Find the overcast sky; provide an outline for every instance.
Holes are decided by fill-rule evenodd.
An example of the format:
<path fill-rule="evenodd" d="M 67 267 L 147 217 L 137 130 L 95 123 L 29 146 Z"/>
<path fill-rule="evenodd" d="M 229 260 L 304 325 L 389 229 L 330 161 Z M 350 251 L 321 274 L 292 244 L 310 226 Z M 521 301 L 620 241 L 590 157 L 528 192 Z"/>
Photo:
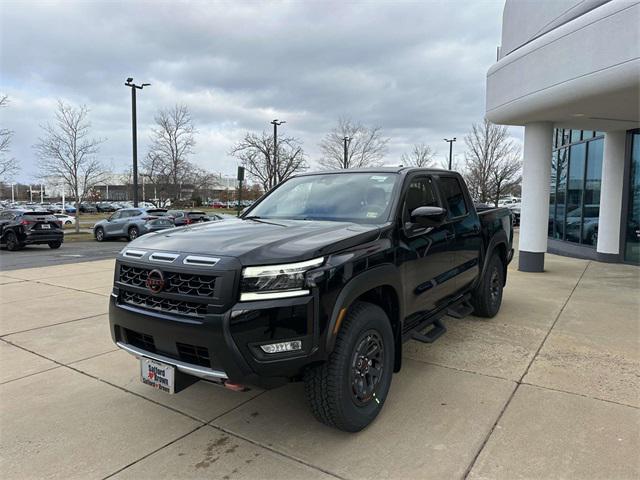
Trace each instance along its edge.
<path fill-rule="evenodd" d="M 123 84 L 126 77 L 153 84 L 138 94 L 139 159 L 145 154 L 155 111 L 181 102 L 189 106 L 198 132 L 194 161 L 211 171 L 234 174 L 237 162 L 227 152 L 245 131 L 264 130 L 272 118 L 287 120 L 282 132 L 300 138 L 313 166 L 319 154 L 318 142 L 344 115 L 371 125 L 380 125 L 391 140 L 387 163 L 393 163 L 416 142 L 426 142 L 438 151 L 440 161 L 449 153 L 443 137 L 459 137 L 455 148 L 461 155 L 464 147 L 462 139 L 472 123 L 480 121 L 484 115 L 486 71 L 494 61 L 500 37 L 503 0 L 450 1 L 284 2 L 150 2 L 82 1 L 37 2 L 4 0 L 0 5 L 0 92 L 10 95 L 10 106 L 1 111 L 1 124 L 15 131 L 11 153 L 22 166 L 20 180 L 33 181 L 38 175 L 37 160 L 32 147 L 40 134 L 39 125 L 52 119 L 57 99 L 88 106 L 95 136 L 106 138 L 99 155 L 117 171 L 125 171 L 131 160 L 130 91 Z"/>

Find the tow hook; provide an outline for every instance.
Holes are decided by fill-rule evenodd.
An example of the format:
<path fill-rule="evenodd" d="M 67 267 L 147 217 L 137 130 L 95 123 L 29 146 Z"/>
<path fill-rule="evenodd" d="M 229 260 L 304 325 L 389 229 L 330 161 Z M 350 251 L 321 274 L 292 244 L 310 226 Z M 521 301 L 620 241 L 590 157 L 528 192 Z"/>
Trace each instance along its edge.
<path fill-rule="evenodd" d="M 224 383 L 224 387 L 228 389 L 233 391 L 240 392 L 246 391 L 249 389 L 243 385 L 230 382 L 231 381 L 225 381 Z"/>

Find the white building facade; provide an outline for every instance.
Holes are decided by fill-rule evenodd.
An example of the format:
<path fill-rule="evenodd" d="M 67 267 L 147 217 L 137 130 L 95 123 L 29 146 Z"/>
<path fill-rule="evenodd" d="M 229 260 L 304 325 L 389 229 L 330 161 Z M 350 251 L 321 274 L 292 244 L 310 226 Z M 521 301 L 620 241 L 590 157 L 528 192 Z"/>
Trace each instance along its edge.
<path fill-rule="evenodd" d="M 497 61 L 488 71 L 486 117 L 494 123 L 525 127 L 520 241 L 519 270 L 539 272 L 544 270 L 544 254 L 549 252 L 613 262 L 640 263 L 640 1 L 622 0 L 506 0 L 503 16 L 502 39 Z"/>

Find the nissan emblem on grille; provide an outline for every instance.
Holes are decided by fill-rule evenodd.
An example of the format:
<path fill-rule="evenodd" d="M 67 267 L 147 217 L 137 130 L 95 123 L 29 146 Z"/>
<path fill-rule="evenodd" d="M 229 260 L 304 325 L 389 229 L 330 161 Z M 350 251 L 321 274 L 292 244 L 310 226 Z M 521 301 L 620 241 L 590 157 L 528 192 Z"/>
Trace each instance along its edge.
<path fill-rule="evenodd" d="M 163 275 L 161 271 L 154 269 L 149 272 L 145 283 L 147 288 L 153 293 L 159 293 L 163 289 L 165 284 L 165 280 Z"/>

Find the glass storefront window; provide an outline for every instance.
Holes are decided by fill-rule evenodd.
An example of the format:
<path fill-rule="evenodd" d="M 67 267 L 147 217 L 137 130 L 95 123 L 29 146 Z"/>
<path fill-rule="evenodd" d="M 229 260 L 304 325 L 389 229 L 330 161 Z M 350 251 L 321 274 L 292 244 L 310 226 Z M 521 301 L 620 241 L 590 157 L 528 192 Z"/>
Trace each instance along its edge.
<path fill-rule="evenodd" d="M 581 140 L 581 130 L 571 130 L 571 132 L 570 139 L 571 143 L 578 142 Z"/>
<path fill-rule="evenodd" d="M 598 135 L 603 132 L 558 129 L 554 141 L 558 147 L 553 151 L 550 197 L 548 235 L 553 238 L 581 244 L 595 248 L 597 243 L 604 138 Z"/>
<path fill-rule="evenodd" d="M 640 264 L 640 132 L 634 132 L 631 137 L 631 165 L 629 191 L 629 201 L 627 219 L 625 245 L 625 261 Z"/>
<path fill-rule="evenodd" d="M 602 174 L 603 146 L 604 139 L 599 139 L 587 143 L 587 156 L 586 173 L 584 195 L 584 205 L 582 229 L 581 238 L 583 243 L 595 247 L 597 243 L 600 197 Z"/>
<path fill-rule="evenodd" d="M 581 232 L 584 180 L 585 157 L 586 151 L 586 144 L 583 143 L 574 145 L 569 148 L 569 167 L 566 200 L 566 213 L 564 235 L 564 240 L 572 242 L 581 243 Z"/>

